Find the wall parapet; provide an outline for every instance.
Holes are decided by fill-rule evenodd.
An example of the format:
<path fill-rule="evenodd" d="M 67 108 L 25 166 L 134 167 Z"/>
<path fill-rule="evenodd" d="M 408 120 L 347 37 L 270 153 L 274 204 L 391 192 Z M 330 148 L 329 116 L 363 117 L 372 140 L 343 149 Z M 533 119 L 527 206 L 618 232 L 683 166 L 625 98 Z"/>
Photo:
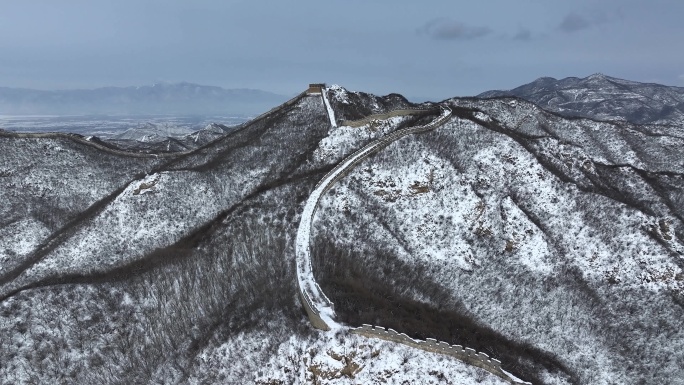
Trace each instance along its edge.
<path fill-rule="evenodd" d="M 360 327 L 351 329 L 351 333 L 364 336 L 370 338 L 376 338 L 405 345 L 425 351 L 447 355 L 455 358 L 466 363 L 483 369 L 493 374 L 514 385 L 531 385 L 531 383 L 523 381 L 510 374 L 501 368 L 501 361 L 490 357 L 485 352 L 478 352 L 474 349 L 457 345 L 451 345 L 445 342 L 430 338 L 424 340 L 414 339 L 403 333 L 399 333 L 391 328 L 387 328 L 364 324 Z"/>

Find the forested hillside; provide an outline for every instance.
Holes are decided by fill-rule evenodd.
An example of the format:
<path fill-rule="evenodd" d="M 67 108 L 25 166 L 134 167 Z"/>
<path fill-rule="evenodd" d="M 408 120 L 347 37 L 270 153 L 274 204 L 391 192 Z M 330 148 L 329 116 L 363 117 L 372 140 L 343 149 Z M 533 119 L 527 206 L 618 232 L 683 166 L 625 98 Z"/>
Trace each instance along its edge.
<path fill-rule="evenodd" d="M 533 384 L 683 384 L 684 260 L 684 164 L 681 160 L 684 137 L 676 125 L 651 125 L 562 116 L 515 97 L 455 98 L 438 103 L 411 104 L 400 95 L 375 96 L 334 86 L 324 89 L 330 109 L 318 94 L 301 94 L 284 105 L 183 152 L 156 155 L 134 148 L 116 150 L 70 135 L 0 135 L 0 245 L 0 384 L 162 384 L 289 383 L 352 384 L 364 383 L 503 384 L 502 378 L 448 356 L 350 333 L 351 328 L 371 323 L 423 340 L 433 338 L 475 349 L 501 361 L 503 370 Z M 313 329 L 303 308 L 296 270 L 296 238 L 305 204 L 321 179 L 355 151 L 382 138 L 391 138 L 340 176 L 321 197 L 311 223 L 310 254 L 315 281 L 332 302 L 339 327 L 327 332 Z"/>
<path fill-rule="evenodd" d="M 684 360 L 682 326 L 684 299 L 682 200 L 684 165 L 681 161 L 682 137 L 671 128 L 564 118 L 516 98 L 447 100 L 456 115 L 451 122 L 431 132 L 399 140 L 360 165 L 323 198 L 314 226 L 317 279 L 344 322 L 384 325 L 420 338 L 432 337 L 482 350 L 502 360 L 506 369 L 534 383 L 681 383 Z M 346 109 L 345 103 L 336 103 L 336 109 Z"/>

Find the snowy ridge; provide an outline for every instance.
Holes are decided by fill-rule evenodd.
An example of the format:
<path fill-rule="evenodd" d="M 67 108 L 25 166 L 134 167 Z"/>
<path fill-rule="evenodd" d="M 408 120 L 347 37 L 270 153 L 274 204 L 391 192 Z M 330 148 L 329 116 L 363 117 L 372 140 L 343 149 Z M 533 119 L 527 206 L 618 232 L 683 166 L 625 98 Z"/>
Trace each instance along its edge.
<path fill-rule="evenodd" d="M 531 384 L 530 382 L 526 382 L 501 369 L 501 362 L 482 352 L 477 352 L 473 349 L 457 345 L 451 345 L 445 342 L 429 338 L 426 341 L 413 339 L 404 333 L 399 333 L 391 328 L 387 329 L 379 326 L 374 326 L 365 324 L 360 327 L 352 329 L 351 332 L 357 334 L 370 338 L 377 338 L 402 344 L 422 350 L 448 355 L 474 366 L 480 367 L 512 384 Z"/>
<path fill-rule="evenodd" d="M 541 107 L 565 116 L 577 116 L 605 120 L 627 121 L 640 124 L 668 124 L 681 126 L 684 121 L 684 88 L 667 86 L 651 83 L 640 83 L 612 77 L 601 74 L 594 74 L 585 78 L 570 77 L 558 80 L 553 78 L 544 77 L 508 91 L 488 91 L 477 96 L 481 98 L 491 98 L 515 96 L 529 101 Z"/>
<path fill-rule="evenodd" d="M 341 326 L 334 321 L 335 315 L 332 303 L 323 292 L 315 280 L 311 263 L 310 240 L 311 226 L 318 203 L 322 195 L 337 181 L 358 163 L 393 141 L 409 134 L 433 129 L 445 123 L 451 116 L 451 109 L 442 106 L 442 114 L 432 122 L 424 126 L 411 127 L 396 131 L 385 137 L 370 143 L 346 158 L 333 169 L 318 183 L 306 202 L 297 232 L 296 245 L 297 275 L 300 293 L 313 326 L 323 330 L 337 329 Z"/>

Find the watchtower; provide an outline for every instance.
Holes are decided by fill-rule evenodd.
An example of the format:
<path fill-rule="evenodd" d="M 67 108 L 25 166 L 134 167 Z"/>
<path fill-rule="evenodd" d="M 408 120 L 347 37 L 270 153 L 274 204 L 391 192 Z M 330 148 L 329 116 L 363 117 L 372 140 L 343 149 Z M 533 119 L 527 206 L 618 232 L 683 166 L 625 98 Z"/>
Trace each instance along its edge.
<path fill-rule="evenodd" d="M 309 94 L 322 94 L 323 90 L 326 86 L 326 84 L 324 83 L 310 83 L 307 92 Z"/>

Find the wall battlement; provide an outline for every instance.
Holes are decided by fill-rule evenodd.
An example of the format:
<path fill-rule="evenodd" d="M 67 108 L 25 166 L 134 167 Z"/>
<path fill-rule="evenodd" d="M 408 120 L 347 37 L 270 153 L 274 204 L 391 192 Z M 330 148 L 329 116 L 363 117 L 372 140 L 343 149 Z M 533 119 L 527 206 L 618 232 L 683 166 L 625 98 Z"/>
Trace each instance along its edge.
<path fill-rule="evenodd" d="M 383 327 L 364 324 L 362 326 L 351 330 L 352 333 L 364 336 L 370 338 L 376 338 L 405 345 L 426 351 L 443 354 L 453 357 L 471 365 L 479 367 L 503 379 L 511 384 L 518 385 L 531 385 L 531 383 L 522 381 L 513 376 L 501 368 L 501 363 L 500 361 L 490 357 L 485 353 L 459 345 L 451 345 L 445 342 L 430 338 L 423 340 L 413 339 L 404 333 L 400 333 L 390 328 L 386 329 Z"/>

